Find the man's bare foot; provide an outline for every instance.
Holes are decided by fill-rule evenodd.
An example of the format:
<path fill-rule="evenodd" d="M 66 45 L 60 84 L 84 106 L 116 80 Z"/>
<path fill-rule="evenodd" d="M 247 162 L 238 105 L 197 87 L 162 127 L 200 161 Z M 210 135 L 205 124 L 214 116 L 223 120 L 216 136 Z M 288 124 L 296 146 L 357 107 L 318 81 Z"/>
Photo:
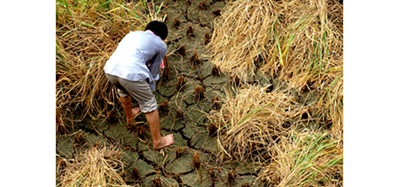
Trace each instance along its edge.
<path fill-rule="evenodd" d="M 166 136 L 160 138 L 160 140 L 156 141 L 153 140 L 153 145 L 154 149 L 159 149 L 172 145 L 174 143 L 174 139 L 173 134 L 170 134 Z"/>
<path fill-rule="evenodd" d="M 133 108 L 132 110 L 132 114 L 130 119 L 128 116 L 126 118 L 128 126 L 129 124 L 132 125 L 135 123 L 135 117 L 139 114 L 140 110 L 139 108 Z"/>
<path fill-rule="evenodd" d="M 133 116 L 137 116 L 135 115 L 139 114 L 140 110 L 139 108 L 133 108 L 132 110 Z"/>

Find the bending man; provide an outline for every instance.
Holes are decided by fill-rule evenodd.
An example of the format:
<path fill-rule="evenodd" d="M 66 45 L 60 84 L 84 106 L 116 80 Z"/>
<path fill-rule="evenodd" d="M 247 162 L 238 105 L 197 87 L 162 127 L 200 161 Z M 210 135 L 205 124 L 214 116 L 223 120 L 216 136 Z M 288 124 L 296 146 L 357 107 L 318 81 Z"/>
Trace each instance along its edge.
<path fill-rule="evenodd" d="M 158 149 L 172 145 L 174 142 L 174 138 L 172 134 L 162 137 L 160 133 L 160 127 L 159 114 L 157 108 L 157 102 L 153 93 L 156 88 L 155 81 L 159 79 L 160 66 L 164 65 L 162 59 L 166 56 L 167 47 L 164 41 L 169 33 L 165 22 L 153 21 L 146 26 L 145 31 L 139 31 L 131 32 L 122 39 L 117 48 L 105 65 L 104 69 L 107 79 L 117 87 L 118 92 L 126 117 L 127 125 L 134 123 L 134 118 L 141 110 L 145 115 L 150 126 L 153 142 L 153 148 Z M 139 102 L 139 108 L 132 108 L 131 96 L 135 100 Z"/>

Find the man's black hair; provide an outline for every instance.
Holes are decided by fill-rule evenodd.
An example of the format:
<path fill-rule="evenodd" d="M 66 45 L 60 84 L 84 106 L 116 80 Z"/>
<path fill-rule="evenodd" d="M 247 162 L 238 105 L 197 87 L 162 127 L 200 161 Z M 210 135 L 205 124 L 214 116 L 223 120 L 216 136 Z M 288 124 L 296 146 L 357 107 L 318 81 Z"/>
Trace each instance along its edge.
<path fill-rule="evenodd" d="M 151 30 L 152 32 L 158 36 L 163 40 L 168 36 L 168 29 L 165 23 L 160 21 L 150 21 L 152 22 L 148 23 L 145 29 L 145 31 L 147 30 Z"/>

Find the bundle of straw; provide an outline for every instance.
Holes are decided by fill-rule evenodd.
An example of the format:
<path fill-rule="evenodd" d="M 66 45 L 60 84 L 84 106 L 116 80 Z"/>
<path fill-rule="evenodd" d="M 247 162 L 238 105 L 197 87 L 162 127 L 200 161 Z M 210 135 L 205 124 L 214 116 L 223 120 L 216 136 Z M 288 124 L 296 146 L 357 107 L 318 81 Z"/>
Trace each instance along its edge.
<path fill-rule="evenodd" d="M 104 0 L 93 1 L 91 0 L 57 0 L 56 13 L 56 89 L 57 122 L 58 126 L 65 126 L 66 121 L 78 121 L 89 115 L 93 118 L 97 118 L 114 108 L 117 100 L 110 84 L 107 80 L 103 71 L 104 64 L 109 58 L 121 39 L 131 30 L 143 30 L 146 24 L 158 15 L 160 7 L 156 13 L 152 11 L 146 1 L 132 2 L 121 0 L 108 1 Z"/>
<path fill-rule="evenodd" d="M 343 141 L 343 72 L 343 68 L 342 59 L 339 59 L 333 62 L 336 62 L 341 65 L 326 71 L 325 75 L 324 82 L 321 86 L 322 88 L 321 95 L 318 99 L 317 103 L 318 109 L 317 113 L 320 117 L 322 123 L 327 124 L 333 124 L 330 128 L 336 140 L 337 139 Z"/>
<path fill-rule="evenodd" d="M 343 168 L 343 157 L 342 152 L 336 145 L 339 141 L 333 141 L 329 136 L 327 132 L 304 131 L 300 133 L 295 130 L 292 130 L 289 137 L 285 137 L 277 144 L 275 144 L 273 148 L 276 153 L 273 163 L 265 167 L 258 179 L 263 178 L 269 182 L 281 187 L 286 186 L 325 186 L 329 185 L 336 186 L 340 186 L 344 182 L 340 178 Z"/>
<path fill-rule="evenodd" d="M 330 129 L 334 131 L 340 139 L 342 129 L 343 97 L 342 89 L 343 85 L 343 5 L 337 1 L 327 0 L 282 0 L 278 1 L 270 0 L 239 0 L 230 2 L 223 10 L 220 19 L 216 21 L 214 31 L 208 47 L 212 53 L 211 62 L 217 65 L 224 72 L 236 74 L 244 80 L 257 71 L 267 74 L 275 79 L 278 78 L 280 82 L 285 82 L 289 87 L 301 92 L 311 90 L 317 92 L 317 98 L 311 98 L 316 110 L 312 117 L 317 123 L 332 123 Z"/>
<path fill-rule="evenodd" d="M 230 2 L 224 9 L 221 19 L 217 20 L 211 40 L 208 46 L 212 52 L 212 62 L 221 68 L 222 71 L 241 75 L 248 74 L 253 75 L 255 70 L 259 68 L 262 72 L 268 72 L 272 75 L 275 73 L 281 74 L 283 72 L 287 74 L 293 72 L 299 80 L 298 85 L 307 82 L 306 77 L 320 73 L 330 66 L 329 60 L 342 55 L 343 32 L 342 27 L 343 16 L 342 15 L 342 5 L 329 0 L 303 0 L 297 1 L 283 0 L 279 1 L 269 0 L 241 0 Z"/>
<path fill-rule="evenodd" d="M 98 147 L 93 147 L 89 149 L 76 158 L 72 163 L 67 163 L 63 170 L 61 175 L 57 177 L 57 186 L 123 186 L 127 186 L 124 181 L 120 175 L 124 172 L 124 164 L 121 160 L 121 155 L 123 152 L 114 146 L 100 148 Z"/>
<path fill-rule="evenodd" d="M 236 93 L 225 90 L 226 94 L 221 110 L 212 113 L 209 117 L 215 124 L 219 124 L 219 129 L 218 138 L 219 144 L 226 154 L 241 161 L 245 160 L 255 152 L 268 150 L 268 147 L 272 145 L 279 137 L 286 136 L 288 132 L 283 125 L 286 122 L 295 123 L 301 111 L 293 97 L 291 97 L 283 93 L 266 93 L 265 91 L 268 87 L 249 86 L 248 88 L 239 89 Z"/>

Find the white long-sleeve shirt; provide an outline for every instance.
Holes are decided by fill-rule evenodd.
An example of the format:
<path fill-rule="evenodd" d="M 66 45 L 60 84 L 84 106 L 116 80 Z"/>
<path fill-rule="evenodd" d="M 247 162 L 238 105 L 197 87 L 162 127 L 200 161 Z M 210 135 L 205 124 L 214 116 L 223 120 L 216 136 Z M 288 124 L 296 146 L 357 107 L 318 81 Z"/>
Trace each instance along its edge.
<path fill-rule="evenodd" d="M 104 68 L 105 73 L 117 76 L 124 79 L 132 81 L 145 80 L 149 83 L 151 90 L 154 91 L 156 87 L 154 81 L 159 79 L 159 75 L 160 65 L 167 51 L 167 47 L 160 37 L 156 35 L 152 32 L 148 30 L 149 31 L 137 31 L 128 33 L 121 41 L 115 51 L 107 62 Z"/>

